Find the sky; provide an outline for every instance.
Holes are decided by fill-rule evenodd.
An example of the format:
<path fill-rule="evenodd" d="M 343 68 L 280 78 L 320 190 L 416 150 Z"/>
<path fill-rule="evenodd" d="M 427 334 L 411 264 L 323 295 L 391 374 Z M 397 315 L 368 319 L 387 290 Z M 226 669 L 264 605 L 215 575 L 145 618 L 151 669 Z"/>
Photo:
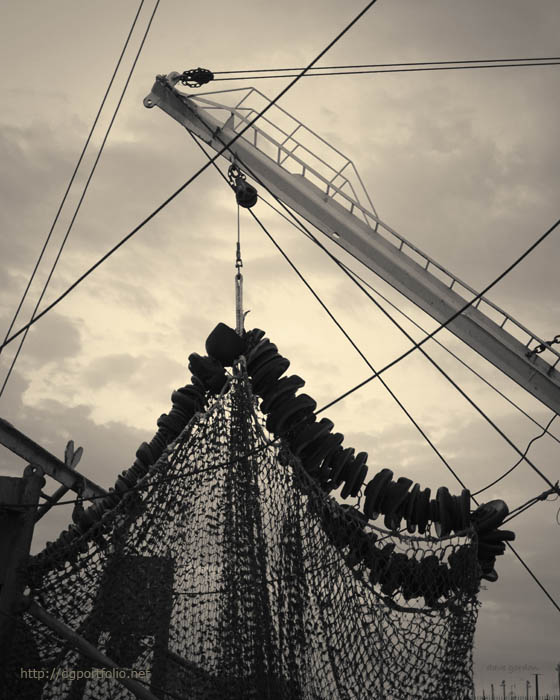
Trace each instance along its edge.
<path fill-rule="evenodd" d="M 383 221 L 478 290 L 488 284 L 558 218 L 559 69 L 551 67 L 304 78 L 282 98 L 280 105 L 353 160 Z M 31 330 L 0 403 L 0 415 L 60 457 L 69 438 L 85 448 L 79 470 L 106 488 L 132 463 L 137 446 L 154 435 L 158 415 L 169 410 L 171 391 L 191 381 L 186 359 L 191 352 L 204 353 L 204 340 L 219 320 L 234 326 L 236 211 L 233 195 L 210 168 Z M 364 6 L 356 0 L 271 3 L 260 1 L 197 3 L 162 0 L 104 150 L 44 300 L 48 304 L 183 183 L 205 160 L 184 129 L 161 111 L 142 107 L 157 74 L 203 66 L 213 71 L 306 65 Z M 20 0 L 2 3 L 1 41 L 0 184 L 0 327 L 6 331 L 57 210 L 139 4 L 128 0 L 85 2 Z M 380 0 L 322 60 L 321 65 L 558 56 L 560 9 L 556 0 L 470 0 Z M 241 213 L 241 233 L 248 328 L 261 327 L 306 383 L 306 390 L 323 406 L 371 373 L 247 213 Z M 505 680 L 507 689 L 525 690 L 525 680 L 538 671 L 542 693 L 557 690 L 555 665 L 560 662 L 559 614 L 509 552 L 498 561 L 499 580 L 483 589 L 475 645 L 475 678 L 479 692 Z M 387 382 L 473 492 L 517 462 L 517 454 L 417 352 L 384 374 Z M 456 494 L 461 489 L 380 384 L 374 381 L 327 412 L 349 445 L 368 452 L 371 474 L 384 466 L 434 489 L 445 484 Z M 408 348 L 410 344 L 316 247 L 260 202 L 255 211 L 374 366 L 381 367 Z M 492 291 L 489 297 L 535 333 L 548 339 L 560 332 L 557 273 L 560 242 L 556 231 Z M 512 521 L 518 551 L 555 599 L 560 600 L 558 502 L 541 503 Z M 122 67 L 16 328 L 29 318 L 83 188 L 155 2 L 146 0 Z M 541 430 L 431 340 L 426 350 L 522 449 Z M 544 425 L 552 413 L 445 330 L 439 340 Z M 545 490 L 545 483 L 524 463 L 506 479 L 485 493 L 486 500 L 502 497 L 512 508 Z M 351 267 L 429 331 L 435 322 L 355 261 Z M 532 446 L 528 455 L 553 482 L 558 478 L 558 442 L 546 435 Z M 69 523 L 70 509 L 61 505 L 37 524 L 32 551 L 37 551 Z M 20 475 L 25 463 L 1 447 L 0 474 Z M 288 83 L 286 79 L 254 82 L 271 99 Z M 17 344 L 11 343 L 0 356 L 0 376 L 3 380 Z M 208 89 L 249 86 L 241 82 L 212 84 Z M 555 422 L 550 430 L 560 439 L 560 426 Z M 423 335 L 404 321 L 415 339 Z"/>

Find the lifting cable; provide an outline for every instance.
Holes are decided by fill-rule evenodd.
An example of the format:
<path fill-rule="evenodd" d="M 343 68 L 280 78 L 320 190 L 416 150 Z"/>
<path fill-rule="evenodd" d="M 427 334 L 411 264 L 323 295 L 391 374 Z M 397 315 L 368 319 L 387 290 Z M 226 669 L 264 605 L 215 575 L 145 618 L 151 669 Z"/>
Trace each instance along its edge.
<path fill-rule="evenodd" d="M 34 309 L 29 323 L 24 328 L 24 332 L 0 390 L 0 398 L 8 382 L 27 336 L 30 327 L 37 318 L 37 311 L 51 280 L 82 204 L 95 171 L 102 154 L 109 135 L 121 105 L 152 24 L 154 17 L 161 0 L 157 0 L 155 5 L 121 94 L 88 177 L 84 186 L 83 190 L 49 273 Z M 35 269 L 36 270 L 57 220 L 90 138 L 96 121 L 93 126 L 71 179 L 48 236 Z M 0 353 L 9 341 L 5 340 L 0 349 Z M 133 29 L 134 23 L 127 40 L 127 44 Z M 140 5 L 135 21 L 136 21 L 142 5 Z M 97 121 L 101 111 L 101 107 L 95 120 Z M 104 99 L 106 98 L 110 85 Z M 15 319 L 15 315 L 12 324 Z"/>
<path fill-rule="evenodd" d="M 370 0 L 366 6 L 350 21 L 308 65 L 304 70 L 300 73 L 284 88 L 250 121 L 237 133 L 235 137 L 218 152 L 173 193 L 145 218 L 131 231 L 84 273 L 68 288 L 48 306 L 35 316 L 31 321 L 20 328 L 17 332 L 6 338 L 0 346 L 0 351 L 20 335 L 25 332 L 35 323 L 54 307 L 106 260 L 131 238 L 183 191 L 232 145 L 285 94 L 346 34 L 378 0 Z"/>
<path fill-rule="evenodd" d="M 484 383 L 556 442 L 560 445 L 560 439 L 548 430 L 548 426 L 544 426 L 471 366 L 436 338 L 432 338 L 434 342 Z M 428 331 L 387 297 L 380 292 L 362 277 L 352 269 L 339 260 L 339 264 L 375 294 L 422 332 L 427 335 Z M 304 229 L 300 228 L 293 220 L 289 218 L 260 194 L 258 199 L 263 202 L 297 230 L 304 234 L 310 240 L 314 242 Z"/>
<path fill-rule="evenodd" d="M 23 294 L 6 333 L 4 340 L 8 338 L 26 297 L 34 278 L 59 217 L 86 151 L 89 144 L 115 78 L 123 58 L 145 0 L 141 0 L 131 27 L 106 90 L 83 147 L 77 163 L 72 174 L 57 211 L 39 256 Z"/>

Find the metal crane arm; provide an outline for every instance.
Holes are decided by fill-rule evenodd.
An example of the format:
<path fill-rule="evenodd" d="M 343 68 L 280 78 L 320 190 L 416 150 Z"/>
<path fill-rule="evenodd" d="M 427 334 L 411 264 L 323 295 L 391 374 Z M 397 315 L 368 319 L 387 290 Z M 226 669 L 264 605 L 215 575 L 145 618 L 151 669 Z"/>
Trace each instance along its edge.
<path fill-rule="evenodd" d="M 476 295 L 475 291 L 380 220 L 351 161 L 283 110 L 275 107 L 279 116 L 276 124 L 270 117 L 272 109 L 247 130 L 223 155 L 232 162 L 236 159 L 249 175 L 253 173 L 278 198 L 440 323 L 444 323 Z M 529 350 L 532 344 L 547 344 L 490 301 L 484 297 L 447 325 L 449 330 L 555 412 L 560 414 L 560 374 L 556 368 L 560 355 L 554 348 L 547 346 L 546 354 L 539 355 Z M 143 101 L 148 108 L 157 106 L 218 152 L 253 118 L 257 110 L 249 106 L 251 97 L 267 98 L 252 88 L 232 107 L 209 100 L 207 95 L 188 96 L 175 89 L 181 75 L 173 72 L 167 76 L 158 76 L 150 94 Z"/>

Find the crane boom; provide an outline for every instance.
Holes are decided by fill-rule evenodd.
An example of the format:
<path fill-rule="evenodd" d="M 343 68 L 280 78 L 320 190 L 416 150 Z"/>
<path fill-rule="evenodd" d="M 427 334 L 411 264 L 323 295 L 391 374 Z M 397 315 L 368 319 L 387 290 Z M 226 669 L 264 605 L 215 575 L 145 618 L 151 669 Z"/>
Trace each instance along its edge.
<path fill-rule="evenodd" d="M 440 323 L 444 323 L 478 293 L 380 220 L 352 162 L 276 105 L 280 117 L 276 123 L 270 119 L 270 112 L 248 128 L 222 156 L 237 163 L 278 198 Z M 486 298 L 482 298 L 446 326 L 450 331 L 556 413 L 560 413 L 560 374 L 556 368 L 560 355 L 556 350 Z M 263 94 L 251 87 L 233 108 L 208 99 L 208 95 L 187 96 L 175 87 L 181 76 L 177 72 L 158 77 L 144 103 L 147 108 L 157 106 L 214 149 L 220 152 L 258 112 L 249 106 L 251 96 L 267 100 Z M 537 344 L 546 346 L 546 352 L 539 355 L 529 348 Z M 313 136 L 315 147 L 309 147 Z"/>

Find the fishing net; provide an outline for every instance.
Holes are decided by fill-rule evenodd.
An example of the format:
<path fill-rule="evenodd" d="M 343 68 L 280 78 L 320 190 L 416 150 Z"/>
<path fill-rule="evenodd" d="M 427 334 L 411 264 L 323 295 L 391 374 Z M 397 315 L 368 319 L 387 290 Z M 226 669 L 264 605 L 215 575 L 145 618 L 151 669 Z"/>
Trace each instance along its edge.
<path fill-rule="evenodd" d="M 353 510 L 340 505 L 320 488 L 285 447 L 266 432 L 247 378 L 236 375 L 204 413 L 198 413 L 148 472 L 79 542 L 79 549 L 33 559 L 28 572 L 30 595 L 48 612 L 81 635 L 158 698 L 204 700 L 317 700 L 368 699 L 463 700 L 472 694 L 472 647 L 477 611 L 476 593 L 478 586 L 475 542 L 467 536 L 440 539 L 389 533 L 357 519 Z M 12 644 L 13 672 L 7 686 L 10 698 L 121 700 L 135 695 L 48 627 L 24 613 Z M 45 670 L 45 678 L 22 679 L 20 670 L 31 667 Z M 391 561 L 391 576 L 383 575 Z"/>

